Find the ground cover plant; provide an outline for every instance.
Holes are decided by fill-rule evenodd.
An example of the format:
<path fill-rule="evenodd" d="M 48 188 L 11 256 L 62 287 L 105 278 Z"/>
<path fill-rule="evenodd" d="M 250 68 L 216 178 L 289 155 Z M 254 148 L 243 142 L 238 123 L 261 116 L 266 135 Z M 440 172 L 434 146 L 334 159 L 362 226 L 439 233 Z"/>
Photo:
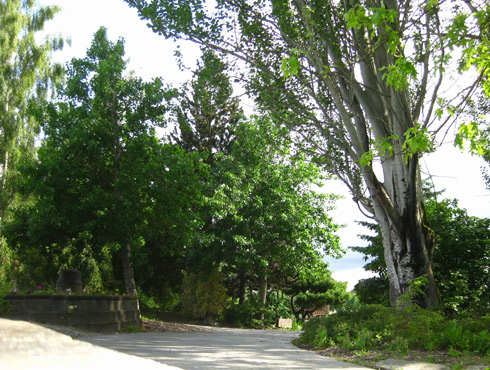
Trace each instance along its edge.
<path fill-rule="evenodd" d="M 415 305 L 409 305 L 404 308 L 395 308 L 378 305 L 363 305 L 353 309 L 339 311 L 333 315 L 315 318 L 305 323 L 303 334 L 296 344 L 320 350 L 331 348 L 342 348 L 344 354 L 349 352 L 361 358 L 372 352 L 388 354 L 390 357 L 409 358 L 415 350 L 421 353 L 428 359 L 434 361 L 444 361 L 440 358 L 436 359 L 436 354 L 444 354 L 440 357 L 451 357 L 460 361 L 467 356 L 477 363 L 482 364 L 490 364 L 490 315 L 480 317 L 452 318 L 447 317 L 440 311 L 423 309 Z M 378 360 L 387 356 L 379 355 Z M 335 355 L 331 351 L 328 355 Z"/>

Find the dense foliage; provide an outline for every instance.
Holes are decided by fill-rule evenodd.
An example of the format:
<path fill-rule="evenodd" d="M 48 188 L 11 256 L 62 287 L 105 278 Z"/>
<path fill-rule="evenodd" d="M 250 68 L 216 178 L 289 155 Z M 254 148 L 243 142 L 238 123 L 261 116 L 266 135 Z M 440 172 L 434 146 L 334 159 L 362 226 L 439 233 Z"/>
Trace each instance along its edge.
<path fill-rule="evenodd" d="M 191 227 L 193 215 L 182 210 L 198 195 L 197 176 L 193 162 L 178 147 L 160 144 L 155 133 L 155 126 L 161 124 L 166 109 L 164 100 L 169 93 L 164 90 L 160 79 L 147 83 L 135 78 L 122 77 L 125 67 L 123 42 L 111 43 L 107 38 L 105 29 L 101 28 L 96 34 L 92 45 L 84 59 L 74 59 L 68 66 L 66 87 L 60 92 L 60 101 L 41 107 L 39 117 L 43 125 L 44 138 L 36 161 L 27 163 L 20 169 L 23 175 L 20 187 L 26 196 L 35 197 L 33 205 L 18 208 L 12 221 L 5 226 L 5 235 L 20 259 L 29 266 L 33 281 L 54 281 L 59 268 L 73 268 L 82 270 L 90 288 L 102 288 L 102 279 L 107 277 L 103 270 L 111 260 L 121 259 L 127 294 L 136 294 L 129 252 L 145 245 L 148 233 L 155 240 L 171 236 L 185 238 L 187 228 Z M 175 186 L 176 181 L 187 181 L 188 187 Z M 167 246 L 170 250 L 175 243 L 168 239 Z"/>
<path fill-rule="evenodd" d="M 276 127 L 267 115 L 245 118 L 226 73 L 227 66 L 213 52 L 205 51 L 192 80 L 179 90 L 164 86 L 161 78 L 147 82 L 127 73 L 123 39 L 111 42 L 104 27 L 97 31 L 85 57 L 73 59 L 66 67 L 66 84 L 60 85 L 56 101 L 31 103 L 30 112 L 43 132 L 36 157 L 27 157 L 15 167 L 19 174 L 15 189 L 24 202 L 9 205 L 9 218 L 2 221 L 1 267 L 0 282 L 2 295 L 11 291 L 32 292 L 37 285 L 52 290 L 60 268 L 81 270 L 84 287 L 93 293 L 116 292 L 140 296 L 143 308 L 155 310 L 181 310 L 194 319 L 224 319 L 238 325 L 231 312 L 246 312 L 239 317 L 247 325 L 273 324 L 280 315 L 290 316 L 289 297 L 276 293 L 313 269 L 327 274 L 320 260 L 325 253 L 340 253 L 337 226 L 328 214 L 336 198 L 330 194 L 318 194 L 310 189 L 323 179 L 319 169 L 302 155 L 292 152 L 288 131 Z M 332 279 L 328 288 L 341 295 L 345 292 L 345 284 L 336 285 Z M 171 125 L 176 128 L 171 135 L 161 129 Z"/>
<path fill-rule="evenodd" d="M 274 120 L 294 131 L 296 144 L 315 161 L 345 182 L 356 202 L 376 219 L 383 237 L 384 249 L 392 306 L 406 291 L 417 276 L 428 275 L 429 279 L 425 294 L 414 298 L 420 305 L 433 306 L 439 302 L 435 281 L 432 275 L 434 233 L 426 225 L 419 161 L 423 154 L 434 150 L 435 134 L 453 122 L 453 115 L 467 112 L 468 101 L 480 86 L 488 91 L 488 30 L 489 8 L 485 1 L 430 1 L 418 3 L 397 0 L 325 1 L 294 0 L 244 1 L 223 0 L 212 5 L 203 0 L 186 2 L 171 0 L 126 0 L 157 33 L 167 38 L 191 40 L 246 65 L 239 77 L 260 108 L 272 114 Z M 460 89 L 445 89 L 443 81 L 450 72 L 457 73 L 457 63 L 460 73 L 475 65 L 485 78 L 468 78 Z M 475 131 L 472 123 L 463 129 L 466 133 Z M 374 165 L 381 167 L 382 171 L 374 171 Z"/>
<path fill-rule="evenodd" d="M 59 9 L 36 7 L 33 0 L 0 0 L 0 222 L 0 295 L 14 291 L 31 292 L 37 285 L 52 286 L 61 267 L 82 270 L 84 286 L 94 292 L 123 292 L 140 297 L 143 309 L 184 311 L 192 319 L 216 319 L 235 326 L 272 326 L 279 316 L 306 319 L 314 309 L 332 305 L 341 310 L 334 316 L 311 320 L 301 341 L 314 346 L 340 345 L 347 349 L 392 348 L 399 350 L 450 348 L 455 351 L 489 352 L 490 260 L 490 220 L 471 217 L 453 200 L 439 201 L 433 192 L 423 198 L 418 158 L 433 148 L 433 135 L 456 114 L 475 121 L 461 125 L 456 144 L 470 143 L 470 150 L 489 160 L 488 123 L 479 115 L 488 111 L 485 97 L 478 107 L 469 100 L 479 85 L 488 98 L 488 23 L 490 7 L 480 2 L 464 1 L 470 12 L 463 11 L 455 1 L 415 5 L 399 1 L 284 1 L 248 2 L 221 1 L 211 10 L 203 1 L 127 0 L 155 30 L 167 37 L 187 38 L 203 45 L 202 57 L 191 81 L 178 89 L 167 87 L 161 78 L 145 81 L 127 72 L 123 40 L 110 41 L 103 26 L 95 35 L 85 57 L 74 59 L 64 68 L 50 63 L 50 53 L 62 47 L 62 39 L 50 38 L 38 46 L 35 36 Z M 337 196 L 311 190 L 333 173 L 346 183 L 357 203 L 377 220 L 378 225 L 363 224 L 376 232 L 362 252 L 374 258 L 366 267 L 380 276 L 360 282 L 355 289 L 362 302 L 397 305 L 398 310 L 374 306 L 358 306 L 346 292 L 346 284 L 334 281 L 321 258 L 326 254 L 341 254 L 336 225 L 329 215 Z M 481 77 L 463 95 L 442 96 L 441 83 L 452 56 L 447 52 L 458 49 L 459 73 L 475 65 Z M 232 88 L 228 69 L 222 54 L 234 55 L 247 64 L 240 77 L 259 108 L 255 116 L 246 117 Z M 421 310 L 414 301 L 425 307 L 438 303 L 437 282 L 445 314 L 476 314 L 475 318 L 448 321 L 442 313 Z M 379 159 L 384 173 L 382 181 L 372 166 Z M 57 100 L 45 101 L 57 89 Z M 451 98 L 463 98 L 459 106 Z"/>
<path fill-rule="evenodd" d="M 53 91 L 54 85 L 64 76 L 64 70 L 62 66 L 51 62 L 51 53 L 63 47 L 63 39 L 59 37 L 46 37 L 41 43 L 39 35 L 42 31 L 46 23 L 53 19 L 60 8 L 54 7 L 36 6 L 33 0 L 1 0 L 0 5 L 0 220 L 4 219 L 7 207 L 16 201 L 16 193 L 14 183 L 18 175 L 16 171 L 18 163 L 24 159 L 33 157 L 35 153 L 34 145 L 36 137 L 39 132 L 39 122 L 33 118 L 29 108 L 31 103 L 45 101 Z"/>
<path fill-rule="evenodd" d="M 347 350 L 367 351 L 377 349 L 383 349 L 405 354 L 410 350 L 423 350 L 434 351 L 442 349 L 450 349 L 453 356 L 467 351 L 483 355 L 490 355 L 490 319 L 488 315 L 480 318 L 448 319 L 436 311 L 425 310 L 412 306 L 404 310 L 397 310 L 393 308 L 376 305 L 364 305 L 353 311 L 342 311 L 330 316 L 315 318 L 306 323 L 304 327 L 305 333 L 298 339 L 301 343 L 318 348 L 326 348 L 330 346 L 338 346 Z"/>
<path fill-rule="evenodd" d="M 209 275 L 191 273 L 184 278 L 182 285 L 182 291 L 181 300 L 184 311 L 193 319 L 215 319 L 220 315 L 227 305 L 227 299 L 226 288 L 223 283 L 224 277 L 214 268 Z"/>

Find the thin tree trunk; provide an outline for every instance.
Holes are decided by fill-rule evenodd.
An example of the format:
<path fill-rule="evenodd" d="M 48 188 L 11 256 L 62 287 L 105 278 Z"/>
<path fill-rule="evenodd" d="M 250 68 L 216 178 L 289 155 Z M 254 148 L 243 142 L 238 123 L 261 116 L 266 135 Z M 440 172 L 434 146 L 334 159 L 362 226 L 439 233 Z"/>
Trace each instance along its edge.
<path fill-rule="evenodd" d="M 0 203 L 0 222 L 3 220 L 4 204 L 6 209 L 7 205 L 6 204 L 7 198 L 5 194 L 6 189 L 6 185 L 8 166 L 8 151 L 6 151 L 3 160 L 2 167 L 2 171 L 0 174 L 1 178 L 0 181 L 0 187 L 1 185 L 0 192 L 1 196 Z"/>
<path fill-rule="evenodd" d="M 2 191 L 5 187 L 6 181 L 6 176 L 8 169 L 8 151 L 6 151 L 3 159 L 2 168 L 2 176 L 1 181 Z"/>
<path fill-rule="evenodd" d="M 266 277 L 260 281 L 259 290 L 259 301 L 262 306 L 265 306 L 266 302 L 266 296 L 268 284 L 267 281 L 267 277 Z"/>
<path fill-rule="evenodd" d="M 242 274 L 240 274 L 239 278 L 240 282 L 239 287 L 239 304 L 243 304 L 245 303 L 246 295 L 246 290 L 247 284 L 246 286 L 247 281 L 246 276 Z"/>
<path fill-rule="evenodd" d="M 130 243 L 128 243 L 123 247 L 122 254 L 124 279 L 125 279 L 126 294 L 130 296 L 137 296 L 137 293 L 135 281 L 131 255 L 131 250 Z"/>
<path fill-rule="evenodd" d="M 267 281 L 267 277 L 266 277 L 262 279 L 259 284 L 259 302 L 263 308 L 266 304 L 267 292 L 267 288 L 268 284 Z M 260 316 L 260 320 L 264 320 L 264 313 L 262 312 Z"/>
<path fill-rule="evenodd" d="M 292 295 L 290 298 L 290 306 L 292 311 L 295 316 L 296 320 L 300 320 L 300 314 L 301 312 L 295 308 L 294 303 L 294 299 L 296 295 Z"/>

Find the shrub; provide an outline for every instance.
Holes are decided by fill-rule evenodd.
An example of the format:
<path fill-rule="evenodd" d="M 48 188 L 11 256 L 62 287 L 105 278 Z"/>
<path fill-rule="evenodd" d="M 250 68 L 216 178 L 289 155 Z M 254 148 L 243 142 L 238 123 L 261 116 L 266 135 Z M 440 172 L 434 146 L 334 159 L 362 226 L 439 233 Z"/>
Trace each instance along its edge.
<path fill-rule="evenodd" d="M 166 313 L 175 311 L 178 306 L 180 302 L 180 296 L 178 293 L 174 293 L 170 288 L 165 288 L 158 291 L 156 289 L 152 289 L 148 292 L 144 292 L 140 287 L 138 290 L 138 296 L 140 303 L 141 309 L 147 312 L 155 312 Z"/>
<path fill-rule="evenodd" d="M 261 306 L 258 302 L 254 301 L 248 301 L 242 304 L 233 304 L 226 308 L 223 315 L 223 322 L 228 325 L 236 327 L 256 328 L 260 328 L 264 327 L 264 321 L 258 318 L 264 313 L 264 318 L 271 316 L 266 314 L 267 309 Z"/>
<path fill-rule="evenodd" d="M 442 313 L 430 310 L 426 310 L 413 306 L 403 310 L 375 305 L 363 306 L 356 311 L 340 311 L 334 315 L 312 319 L 304 325 L 304 333 L 300 338 L 301 343 L 319 348 L 325 348 L 329 346 L 336 345 L 348 350 L 366 350 L 375 348 L 393 350 L 399 352 L 405 352 L 410 349 L 426 350 L 447 349 L 451 348 L 455 351 L 467 351 L 482 354 L 490 354 L 490 317 L 486 316 L 481 318 L 468 318 L 460 320 L 449 320 Z"/>
<path fill-rule="evenodd" d="M 15 269 L 19 268 L 15 265 L 19 262 L 12 260 L 11 256 L 11 252 L 8 247 L 4 239 L 0 237 L 0 295 L 5 294 L 12 292 L 13 288 L 13 279 L 12 275 Z"/>
<path fill-rule="evenodd" d="M 350 347 L 355 342 L 367 337 L 372 337 L 371 341 L 374 341 L 375 336 L 369 333 L 381 333 L 384 325 L 375 314 L 379 312 L 383 313 L 387 309 L 379 305 L 366 305 L 358 308 L 357 310 L 353 309 L 346 311 L 341 310 L 335 314 L 316 318 L 309 321 L 304 325 L 304 333 L 300 339 L 303 344 L 310 345 L 319 348 L 325 348 L 325 345 L 336 345 Z M 322 340 L 318 337 L 325 335 Z M 371 346 L 371 343 L 365 342 L 366 344 Z"/>
<path fill-rule="evenodd" d="M 275 326 L 277 320 L 281 315 L 276 312 L 273 308 L 268 307 L 264 307 L 257 301 L 248 301 L 242 304 L 234 304 L 229 306 L 225 311 L 223 317 L 223 321 L 225 324 L 237 327 L 254 328 L 256 329 L 261 328 L 271 327 Z M 261 318 L 263 314 L 264 319 Z"/>
<path fill-rule="evenodd" d="M 223 276 L 215 268 L 208 276 L 201 274 L 197 275 L 192 273 L 185 277 L 183 283 L 183 291 L 181 295 L 181 302 L 184 310 L 190 317 L 195 319 L 214 318 L 218 317 L 227 305 L 227 300 L 226 287 L 222 284 Z"/>
<path fill-rule="evenodd" d="M 274 291 L 267 295 L 267 300 L 266 305 L 267 311 L 265 315 L 266 316 L 266 320 L 271 321 L 274 323 L 280 318 L 287 318 L 292 316 L 290 301 L 289 297 L 279 294 L 279 292 Z"/>

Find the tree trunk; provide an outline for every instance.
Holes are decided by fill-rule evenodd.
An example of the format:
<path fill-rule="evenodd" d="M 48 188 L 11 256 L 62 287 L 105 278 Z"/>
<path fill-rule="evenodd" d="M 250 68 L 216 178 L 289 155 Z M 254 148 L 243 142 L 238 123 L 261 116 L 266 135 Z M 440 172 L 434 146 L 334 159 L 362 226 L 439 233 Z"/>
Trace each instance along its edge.
<path fill-rule="evenodd" d="M 6 151 L 4 156 L 2 166 L 1 181 L 2 191 L 5 187 L 6 181 L 6 176 L 8 169 L 8 151 Z"/>
<path fill-rule="evenodd" d="M 131 250 L 130 243 L 128 243 L 123 247 L 122 254 L 124 279 L 125 279 L 126 294 L 130 296 L 137 296 L 136 284 L 135 283 L 133 265 L 132 266 Z"/>
<path fill-rule="evenodd" d="M 406 163 L 392 158 L 387 159 L 383 165 L 385 179 L 383 184 L 379 183 L 373 172 L 367 177 L 376 220 L 380 226 L 390 288 L 390 301 L 392 306 L 406 303 L 406 301 L 400 301 L 400 297 L 410 293 L 410 289 L 415 279 L 425 276 L 428 278 L 428 284 L 424 287 L 425 294 L 414 295 L 409 297 L 411 302 L 425 308 L 437 305 L 440 301 L 432 270 L 434 242 L 434 233 L 429 227 L 423 202 L 420 175 L 416 155 Z M 400 176 L 400 170 L 407 176 Z"/>
<path fill-rule="evenodd" d="M 298 320 L 299 322 L 300 318 L 300 314 L 301 312 L 295 308 L 294 303 L 294 299 L 296 295 L 292 295 L 290 298 L 290 304 L 291 310 L 293 313 L 297 321 Z"/>
<path fill-rule="evenodd" d="M 245 303 L 246 295 L 246 286 L 247 280 L 245 275 L 241 274 L 239 276 L 240 283 L 239 284 L 239 304 L 243 304 Z"/>
<path fill-rule="evenodd" d="M 4 207 L 7 208 L 7 201 L 6 203 L 7 197 L 5 196 L 8 165 L 8 151 L 6 151 L 3 160 L 2 166 L 2 170 L 0 174 L 1 177 L 0 182 L 0 187 L 1 185 L 0 192 L 1 196 L 0 203 L 0 222 L 2 221 L 3 217 L 4 209 L 5 211 Z"/>
<path fill-rule="evenodd" d="M 266 277 L 262 279 L 259 284 L 259 302 L 263 308 L 266 304 L 267 292 L 267 285 L 268 287 L 267 281 L 267 277 Z M 264 314 L 263 311 L 260 315 L 260 320 L 264 320 Z"/>

